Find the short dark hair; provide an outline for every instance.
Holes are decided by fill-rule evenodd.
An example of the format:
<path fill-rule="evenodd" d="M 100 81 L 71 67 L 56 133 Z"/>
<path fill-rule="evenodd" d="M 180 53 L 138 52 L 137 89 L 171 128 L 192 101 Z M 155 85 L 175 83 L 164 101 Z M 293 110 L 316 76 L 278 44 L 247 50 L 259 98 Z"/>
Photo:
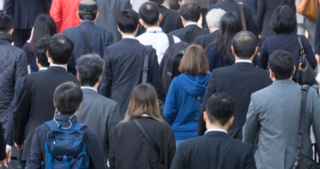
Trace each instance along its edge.
<path fill-rule="evenodd" d="M 2 12 L 0 12 L 0 32 L 4 33 L 8 33 L 13 27 L 13 23 L 11 17 L 7 15 Z"/>
<path fill-rule="evenodd" d="M 49 41 L 50 37 L 51 36 L 47 35 L 46 36 L 42 38 L 35 44 L 34 49 L 34 54 L 38 60 L 39 64 L 44 67 L 49 67 L 50 65 L 48 61 L 47 55 L 45 54 L 47 54 L 47 50 L 46 46 L 48 41 Z"/>
<path fill-rule="evenodd" d="M 66 35 L 62 34 L 54 34 L 49 40 L 47 44 L 47 50 L 54 64 L 67 64 L 69 60 L 73 57 L 74 44 L 73 43 Z"/>
<path fill-rule="evenodd" d="M 238 57 L 243 59 L 247 59 L 251 58 L 254 54 L 256 50 L 256 48 L 258 44 L 257 37 L 252 33 L 248 31 L 241 31 L 236 34 L 233 39 L 232 44 L 235 53 Z"/>
<path fill-rule="evenodd" d="M 83 98 L 83 93 L 79 86 L 77 85 L 73 82 L 67 82 L 58 86 L 55 90 L 53 98 L 55 105 L 60 114 L 73 114 L 77 111 L 79 107 L 82 102 Z"/>
<path fill-rule="evenodd" d="M 292 33 L 297 29 L 297 25 L 296 14 L 290 7 L 286 6 L 278 6 L 274 11 L 271 18 L 270 25 L 272 29 L 276 34 L 287 33 Z"/>
<path fill-rule="evenodd" d="M 292 76 L 292 74 L 294 67 L 294 62 L 291 54 L 285 51 L 279 50 L 275 50 L 277 51 L 272 52 L 270 56 L 268 61 L 269 67 L 272 71 L 273 72 L 275 77 L 277 80 L 288 79 Z"/>
<path fill-rule="evenodd" d="M 201 46 L 197 45 L 190 45 L 186 50 L 184 55 L 181 60 L 179 67 L 179 71 L 182 73 L 191 75 L 195 75 L 208 74 L 209 66 L 208 60 L 205 52 Z"/>
<path fill-rule="evenodd" d="M 144 22 L 146 25 L 151 26 L 156 24 L 159 20 L 159 10 L 157 5 L 153 2 L 146 2 L 142 4 L 139 10 L 139 13 L 141 18 Z"/>
<path fill-rule="evenodd" d="M 162 5 L 164 2 L 164 0 L 149 0 L 149 1 L 153 2 L 158 5 Z M 139 13 L 140 13 L 140 12 L 139 11 Z"/>
<path fill-rule="evenodd" d="M 139 23 L 139 18 L 138 14 L 135 11 L 131 10 L 125 9 L 121 11 L 120 11 L 117 17 L 117 24 L 120 30 L 124 33 L 131 33 L 135 32 Z"/>
<path fill-rule="evenodd" d="M 234 114 L 236 107 L 235 101 L 234 101 L 232 97 L 225 93 L 215 93 L 207 100 L 206 105 L 206 109 L 207 115 L 209 119 L 210 123 L 214 123 L 219 122 L 222 126 L 226 125 L 226 124 L 229 120 Z"/>
<path fill-rule="evenodd" d="M 98 11 L 98 7 L 96 3 L 92 0 L 84 0 L 79 3 L 78 10 L 78 14 L 80 19 L 83 20 L 88 20 L 93 21 L 96 17 Z"/>
<path fill-rule="evenodd" d="M 199 5 L 195 3 L 189 3 L 182 5 L 180 8 L 180 14 L 186 21 L 190 21 L 197 22 L 200 18 L 201 13 L 201 9 Z"/>
<path fill-rule="evenodd" d="M 101 76 L 103 71 L 104 66 L 104 62 L 98 54 L 89 54 L 82 56 L 77 60 L 76 67 L 78 75 L 79 75 L 80 81 L 81 86 L 89 86 L 93 87 L 97 82 Z"/>

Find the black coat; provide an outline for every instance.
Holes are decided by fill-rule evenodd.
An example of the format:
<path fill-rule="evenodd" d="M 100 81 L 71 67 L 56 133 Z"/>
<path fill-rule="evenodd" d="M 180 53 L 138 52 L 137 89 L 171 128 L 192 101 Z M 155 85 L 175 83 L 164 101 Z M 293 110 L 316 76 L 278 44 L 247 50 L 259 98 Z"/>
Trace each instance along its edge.
<path fill-rule="evenodd" d="M 39 69 L 36 62 L 36 58 L 34 54 L 30 52 L 29 53 L 28 47 L 30 43 L 28 42 L 26 42 L 22 48 L 25 52 L 27 55 L 28 65 L 29 63 L 30 67 L 31 73 L 38 72 L 39 70 Z"/>
<path fill-rule="evenodd" d="M 208 34 L 210 33 L 208 28 L 202 29 L 196 36 L 197 31 L 201 29 L 201 28 L 196 25 L 189 25 L 185 27 L 171 32 L 169 34 L 173 35 L 179 38 L 180 38 L 180 40 L 189 43 L 187 42 L 193 43 L 196 38 L 202 35 Z"/>
<path fill-rule="evenodd" d="M 240 20 L 240 8 L 238 3 L 233 0 L 223 0 L 225 1 L 220 1 L 217 3 L 210 6 L 208 10 L 209 12 L 211 9 L 215 9 L 219 8 L 224 10 L 228 12 L 230 11 L 232 12 L 236 12 L 238 15 Z M 246 5 L 244 5 L 244 12 L 246 23 L 247 30 L 253 33 L 257 36 L 259 33 L 258 29 L 253 19 L 252 12 L 251 14 L 251 9 Z"/>
<path fill-rule="evenodd" d="M 150 169 L 149 161 L 156 162 L 158 161 L 158 155 L 149 144 L 144 136 L 133 121 L 132 120 L 120 123 L 116 127 L 110 143 L 109 159 L 110 169 Z M 163 124 L 160 122 L 149 117 L 137 117 L 139 121 L 151 138 L 159 148 L 162 146 L 163 138 Z M 174 133 L 171 127 L 166 123 L 165 124 L 169 128 L 168 135 L 168 156 L 169 168 L 170 168 L 176 149 Z"/>
<path fill-rule="evenodd" d="M 22 157 L 22 161 L 26 161 L 29 153 L 35 129 L 40 125 L 47 121 L 52 120 L 55 112 L 55 108 L 53 104 L 53 97 L 54 91 L 58 85 L 70 81 L 72 81 L 77 84 L 80 85 L 80 84 L 76 77 L 68 73 L 64 68 L 60 67 L 49 67 L 48 70 L 44 71 L 37 72 L 26 76 L 22 89 L 17 101 L 17 108 L 13 111 L 14 129 L 14 139 L 17 144 L 20 145 L 26 140 Z M 26 129 L 27 124 L 28 124 L 28 128 Z"/>
<path fill-rule="evenodd" d="M 270 23 L 272 14 L 277 7 L 282 5 L 286 5 L 292 8 L 294 12 L 295 10 L 296 12 L 295 1 L 295 0 L 259 0 L 258 3 L 258 9 L 256 21 L 258 29 L 259 29 L 259 34 L 262 33 L 262 37 L 265 38 L 275 35 L 270 26 Z"/>
<path fill-rule="evenodd" d="M 6 148 L 5 143 L 4 136 L 3 132 L 1 132 L 0 135 L 0 159 L 1 161 L 5 159 L 6 157 Z M 0 125 L 0 131 L 2 131 L 3 131 L 2 125 Z"/>
<path fill-rule="evenodd" d="M 227 134 L 223 132 L 217 131 L 210 131 L 203 136 L 195 138 L 179 143 L 179 145 L 172 164 L 171 168 L 174 169 L 256 169 L 252 146 L 251 145 L 232 138 Z"/>
<path fill-rule="evenodd" d="M 162 21 L 160 23 L 160 27 L 162 28 L 163 32 L 168 33 L 175 30 L 182 28 L 183 28 L 183 25 L 179 12 L 169 9 L 161 5 L 159 7 L 158 5 L 160 14 L 162 14 Z"/>
<path fill-rule="evenodd" d="M 220 31 L 216 30 L 215 31 L 209 34 L 207 34 L 197 37 L 194 41 L 194 43 L 203 47 L 203 49 L 207 49 L 208 45 L 215 40 L 218 35 L 218 32 Z"/>
<path fill-rule="evenodd" d="M 250 63 L 235 63 L 234 65 L 221 68 L 213 70 L 209 82 L 208 87 L 206 91 L 202 105 L 200 107 L 198 123 L 198 135 L 203 135 L 206 130 L 205 123 L 203 119 L 203 112 L 205 111 L 206 103 L 209 98 L 212 94 L 217 93 L 223 92 L 230 95 L 234 100 L 236 104 L 236 111 L 234 114 L 234 123 L 230 126 L 228 131 L 229 135 L 233 138 L 242 139 L 242 128 L 246 121 L 246 117 L 250 100 L 251 94 L 270 85 L 272 82 L 270 78 L 268 73 L 264 70 L 256 67 Z"/>
<path fill-rule="evenodd" d="M 145 46 L 141 44 L 138 40 L 134 39 L 128 39 L 126 38 L 106 48 L 103 59 L 105 61 L 105 65 L 99 90 L 99 93 L 104 96 L 105 96 L 118 103 L 120 110 L 121 119 L 123 119 L 128 106 L 131 94 L 133 90 L 136 86 L 142 82 L 142 76 L 144 60 L 144 54 Z M 153 51 L 149 57 L 148 74 L 147 82 L 152 84 L 155 88 L 157 92 L 159 100 L 163 100 L 163 89 L 159 65 L 157 58 L 156 52 L 153 48 Z"/>

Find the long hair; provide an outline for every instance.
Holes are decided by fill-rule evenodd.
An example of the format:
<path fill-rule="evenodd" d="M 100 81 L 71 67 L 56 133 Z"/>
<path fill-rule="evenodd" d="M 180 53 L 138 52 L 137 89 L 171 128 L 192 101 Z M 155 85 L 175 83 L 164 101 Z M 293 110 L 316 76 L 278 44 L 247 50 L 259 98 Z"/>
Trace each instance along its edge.
<path fill-rule="evenodd" d="M 228 12 L 224 15 L 223 15 L 220 21 L 219 31 L 218 35 L 216 39 L 213 43 L 215 44 L 214 51 L 223 53 L 223 57 L 227 65 L 232 65 L 234 62 L 234 57 L 231 50 L 232 40 L 235 34 L 241 31 L 242 27 L 240 19 L 237 13 L 233 12 Z"/>
<path fill-rule="evenodd" d="M 152 118 L 161 122 L 163 122 L 164 121 L 162 117 L 160 116 L 158 100 L 157 94 L 154 88 L 149 84 L 141 84 L 137 86 L 136 86 L 133 91 L 130 100 L 127 112 L 126 113 L 125 118 L 123 122 L 131 120 L 145 114 Z"/>
<path fill-rule="evenodd" d="M 56 25 L 53 19 L 48 15 L 41 14 L 43 15 L 39 15 L 36 19 L 34 25 L 33 35 L 29 45 L 28 44 L 27 50 L 31 53 L 35 53 L 33 52 L 35 44 L 42 38 L 47 35 L 53 36 L 53 35 L 57 33 L 57 30 Z"/>

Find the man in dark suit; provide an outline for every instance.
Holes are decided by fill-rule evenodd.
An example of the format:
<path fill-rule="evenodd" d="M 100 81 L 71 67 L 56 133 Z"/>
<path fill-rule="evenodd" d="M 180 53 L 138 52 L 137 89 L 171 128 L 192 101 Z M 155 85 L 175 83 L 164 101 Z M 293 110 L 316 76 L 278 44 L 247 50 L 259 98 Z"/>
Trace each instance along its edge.
<path fill-rule="evenodd" d="M 103 57 L 105 47 L 110 46 L 113 42 L 113 36 L 111 32 L 107 30 L 97 26 L 94 23 L 99 16 L 98 7 L 94 1 L 90 0 L 87 0 L 80 2 L 78 10 L 78 16 L 82 23 L 78 26 L 69 28 L 63 31 L 63 34 L 67 35 L 73 42 L 75 47 L 74 48 L 74 54 L 75 60 L 79 59 L 83 55 L 89 53 L 96 53 Z M 82 29 L 87 40 L 88 40 L 89 44 L 87 44 L 83 36 L 79 30 Z"/>
<path fill-rule="evenodd" d="M 224 10 L 227 12 L 231 11 L 232 12 L 236 12 L 240 19 L 240 8 L 238 3 L 233 0 L 222 0 L 224 1 L 219 1 L 219 2 L 210 6 L 208 11 L 212 10 L 213 9 L 219 8 Z M 251 10 L 247 5 L 243 5 L 243 7 L 245 18 L 247 30 L 253 33 L 257 36 L 259 35 L 259 32 L 257 27 L 253 19 L 252 12 L 251 14 Z"/>
<path fill-rule="evenodd" d="M 109 141 L 116 125 L 117 125 L 120 119 L 119 107 L 117 103 L 97 93 L 98 87 L 101 81 L 101 76 L 103 71 L 104 63 L 100 56 L 96 54 L 90 54 L 82 56 L 78 59 L 77 64 L 78 79 L 80 82 L 83 93 L 83 99 L 82 104 L 76 116 L 79 122 L 85 124 L 94 131 L 96 132 L 98 140 L 102 149 L 104 156 L 105 163 L 108 159 Z"/>
<path fill-rule="evenodd" d="M 137 13 L 132 10 L 122 10 L 119 14 L 117 20 L 118 27 L 123 38 L 122 40 L 110 46 L 105 49 L 105 53 L 103 58 L 105 62 L 105 66 L 100 86 L 99 93 L 115 101 L 119 104 L 120 110 L 121 119 L 123 119 L 128 106 L 131 94 L 135 86 L 136 86 L 142 82 L 142 77 L 144 65 L 145 53 L 146 47 L 140 43 L 134 38 L 138 30 L 139 17 Z M 159 66 L 157 59 L 156 51 L 153 48 L 149 58 L 147 74 L 147 82 L 152 84 L 155 88 L 157 92 L 159 100 L 163 100 L 163 89 L 160 71 Z"/>
<path fill-rule="evenodd" d="M 190 44 L 192 44 L 196 38 L 202 35 L 210 33 L 208 29 L 202 29 L 197 25 L 197 21 L 199 20 L 201 14 L 201 10 L 199 5 L 195 3 L 188 3 L 190 4 L 185 4 L 180 7 L 180 13 L 184 27 L 184 28 L 179 29 L 171 32 L 168 34 L 174 35 L 180 38 L 181 40 Z"/>
<path fill-rule="evenodd" d="M 16 143 L 16 147 L 20 149 L 24 148 L 21 161 L 26 161 L 29 153 L 35 129 L 44 122 L 53 119 L 55 108 L 52 100 L 55 88 L 61 84 L 68 81 L 72 81 L 79 85 L 79 82 L 76 77 L 68 73 L 66 69 L 66 64 L 72 57 L 73 50 L 74 46 L 71 40 L 65 35 L 61 34 L 57 34 L 50 38 L 47 44 L 47 58 L 51 64 L 48 70 L 35 73 L 26 76 L 22 89 L 17 101 L 17 108 L 13 111 L 14 129 L 14 139 Z M 28 123 L 28 127 L 26 127 Z"/>
<path fill-rule="evenodd" d="M 171 168 L 176 169 L 207 169 L 211 168 L 224 169 L 256 169 L 252 146 L 251 145 L 232 138 L 228 135 L 227 130 L 234 120 L 234 114 L 237 107 L 235 102 L 229 94 L 221 93 L 215 93 L 206 101 L 206 111 L 204 112 L 203 119 L 206 123 L 207 131 L 204 136 L 191 139 L 180 143 L 174 158 Z"/>
<path fill-rule="evenodd" d="M 13 19 L 14 31 L 12 35 L 12 38 L 14 42 L 14 45 L 20 48 L 22 48 L 26 41 L 29 39 L 33 25 L 35 20 L 38 15 L 43 13 L 48 14 L 49 12 L 52 0 L 5 0 L 4 5 L 4 11 Z"/>
<path fill-rule="evenodd" d="M 232 45 L 232 51 L 235 56 L 236 62 L 234 65 L 216 69 L 212 72 L 208 86 L 205 94 L 203 103 L 200 107 L 198 123 L 198 135 L 203 135 L 206 129 L 205 124 L 203 120 L 203 113 L 205 109 L 207 100 L 212 94 L 220 92 L 224 92 L 228 94 L 235 100 L 237 109 L 236 109 L 234 122 L 229 128 L 228 133 L 232 138 L 242 139 L 242 128 L 246 121 L 246 116 L 248 109 L 251 94 L 257 91 L 270 85 L 272 82 L 268 75 L 268 73 L 264 70 L 256 67 L 252 64 L 252 60 L 256 54 L 258 49 L 257 44 L 257 39 L 255 35 L 247 31 L 243 31 L 236 34 L 233 40 Z"/>

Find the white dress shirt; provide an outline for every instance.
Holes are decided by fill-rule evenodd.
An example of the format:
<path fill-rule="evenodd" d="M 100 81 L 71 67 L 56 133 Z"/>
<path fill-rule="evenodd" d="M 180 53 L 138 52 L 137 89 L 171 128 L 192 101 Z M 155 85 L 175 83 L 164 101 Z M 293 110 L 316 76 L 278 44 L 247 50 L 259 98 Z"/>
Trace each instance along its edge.
<path fill-rule="evenodd" d="M 243 59 L 239 60 L 236 60 L 235 64 L 236 63 L 242 63 L 240 62 L 245 63 L 252 63 L 252 61 Z"/>
<path fill-rule="evenodd" d="M 157 55 L 159 64 L 160 64 L 163 57 L 165 53 L 169 46 L 169 41 L 167 36 L 162 30 L 162 28 L 158 27 L 151 27 L 147 29 L 146 32 L 136 38 L 141 44 L 146 45 L 144 46 L 151 45 L 156 51 Z M 174 36 L 173 35 L 174 43 L 177 43 L 182 41 L 178 38 L 179 37 Z"/>
<path fill-rule="evenodd" d="M 205 134 L 207 134 L 209 132 L 214 131 L 223 132 L 227 134 L 228 134 L 226 130 L 220 129 L 210 129 L 206 131 Z"/>
<path fill-rule="evenodd" d="M 64 68 L 67 72 L 67 68 L 65 66 L 57 64 L 50 64 L 50 67 L 59 67 Z"/>
<path fill-rule="evenodd" d="M 186 27 L 190 25 L 197 25 L 198 26 L 197 22 L 188 22 L 187 25 L 186 23 L 184 27 Z"/>
<path fill-rule="evenodd" d="M 96 92 L 98 91 L 94 88 L 89 86 L 82 86 L 81 89 L 87 89 L 92 90 Z"/>
<path fill-rule="evenodd" d="M 134 36 L 130 35 L 125 35 L 124 34 L 123 39 L 136 39 Z"/>

